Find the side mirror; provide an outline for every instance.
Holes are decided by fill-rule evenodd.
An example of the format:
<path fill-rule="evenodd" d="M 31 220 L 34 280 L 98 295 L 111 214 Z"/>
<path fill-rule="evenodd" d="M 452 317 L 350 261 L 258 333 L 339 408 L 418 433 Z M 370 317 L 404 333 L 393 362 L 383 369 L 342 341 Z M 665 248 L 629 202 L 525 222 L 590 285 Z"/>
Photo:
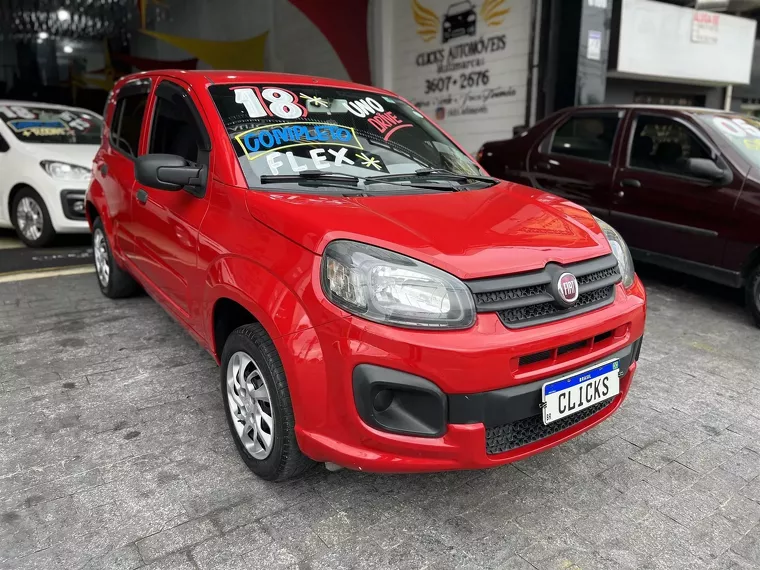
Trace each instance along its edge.
<path fill-rule="evenodd" d="M 689 173 L 696 177 L 716 183 L 726 184 L 731 182 L 733 176 L 730 170 L 719 167 L 713 160 L 701 158 L 690 158 L 687 162 L 687 169 Z"/>
<path fill-rule="evenodd" d="M 152 188 L 169 191 L 176 191 L 184 189 L 194 195 L 199 197 L 204 195 L 207 178 L 207 167 L 191 163 L 179 156 L 167 154 L 149 154 L 135 158 L 135 177 L 138 182 Z"/>

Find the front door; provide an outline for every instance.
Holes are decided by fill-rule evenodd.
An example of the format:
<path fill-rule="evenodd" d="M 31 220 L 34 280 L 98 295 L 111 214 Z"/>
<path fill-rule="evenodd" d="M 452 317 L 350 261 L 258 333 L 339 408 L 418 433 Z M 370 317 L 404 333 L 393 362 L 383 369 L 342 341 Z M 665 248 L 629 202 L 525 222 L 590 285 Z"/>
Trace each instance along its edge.
<path fill-rule="evenodd" d="M 135 236 L 135 246 L 132 258 L 135 265 L 168 300 L 172 307 L 179 310 L 181 316 L 187 318 L 190 313 L 188 283 L 196 266 L 199 227 L 209 205 L 208 195 L 198 197 L 184 190 L 174 191 L 159 190 L 135 182 L 133 188 L 132 219 Z M 180 156 L 189 162 L 209 166 L 210 150 L 209 138 L 197 107 L 186 89 L 172 81 L 164 80 L 156 86 L 152 100 L 150 126 L 146 154 L 168 154 Z"/>
<path fill-rule="evenodd" d="M 598 216 L 607 217 L 609 206 L 609 189 L 614 173 L 614 149 L 618 130 L 623 111 L 578 111 L 571 115 L 542 141 L 530 157 L 528 168 L 532 185 L 575 202 Z"/>
<path fill-rule="evenodd" d="M 722 168 L 729 168 L 705 135 L 694 125 L 681 118 L 654 113 L 638 112 L 632 116 L 627 154 L 617 174 L 613 191 L 611 222 L 639 256 L 652 253 L 713 266 L 720 266 L 725 242 L 725 232 L 731 223 L 736 193 L 732 186 L 741 187 L 741 176 L 735 176 L 730 188 L 693 176 L 688 170 L 688 158 L 698 158 L 716 161 Z"/>

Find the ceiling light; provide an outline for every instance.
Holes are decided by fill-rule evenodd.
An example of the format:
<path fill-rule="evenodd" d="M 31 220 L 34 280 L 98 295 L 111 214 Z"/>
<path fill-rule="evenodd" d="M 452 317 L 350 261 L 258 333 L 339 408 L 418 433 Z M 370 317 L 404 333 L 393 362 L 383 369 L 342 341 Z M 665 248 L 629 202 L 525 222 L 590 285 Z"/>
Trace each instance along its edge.
<path fill-rule="evenodd" d="M 69 11 L 65 9 L 62 8 L 57 11 L 57 15 L 58 19 L 62 22 L 67 21 L 71 19 L 71 15 Z"/>
<path fill-rule="evenodd" d="M 38 35 L 39 40 L 44 40 L 48 38 L 49 36 L 49 34 L 48 33 L 43 31 L 44 32 L 40 32 Z"/>
<path fill-rule="evenodd" d="M 64 53 L 69 54 L 71 54 L 74 50 L 72 46 L 68 45 L 67 45 L 63 47 L 63 49 Z"/>

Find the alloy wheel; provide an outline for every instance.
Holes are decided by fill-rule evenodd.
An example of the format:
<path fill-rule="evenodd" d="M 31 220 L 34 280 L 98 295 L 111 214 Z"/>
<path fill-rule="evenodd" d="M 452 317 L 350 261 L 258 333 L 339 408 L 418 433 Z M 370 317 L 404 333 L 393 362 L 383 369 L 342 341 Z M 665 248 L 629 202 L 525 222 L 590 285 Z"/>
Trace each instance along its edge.
<path fill-rule="evenodd" d="M 106 239 L 103 232 L 99 227 L 94 231 L 93 241 L 94 259 L 98 278 L 102 287 L 107 287 L 109 282 L 110 274 L 109 253 Z"/>
<path fill-rule="evenodd" d="M 44 220 L 44 216 L 41 208 L 37 201 L 30 197 L 24 196 L 18 203 L 16 211 L 16 217 L 18 228 L 22 235 L 30 241 L 36 241 L 42 236 Z"/>
<path fill-rule="evenodd" d="M 229 410 L 238 438 L 250 455 L 259 460 L 267 458 L 272 450 L 275 432 L 274 413 L 268 388 L 258 365 L 247 353 L 239 351 L 233 354 L 228 363 L 226 375 Z"/>

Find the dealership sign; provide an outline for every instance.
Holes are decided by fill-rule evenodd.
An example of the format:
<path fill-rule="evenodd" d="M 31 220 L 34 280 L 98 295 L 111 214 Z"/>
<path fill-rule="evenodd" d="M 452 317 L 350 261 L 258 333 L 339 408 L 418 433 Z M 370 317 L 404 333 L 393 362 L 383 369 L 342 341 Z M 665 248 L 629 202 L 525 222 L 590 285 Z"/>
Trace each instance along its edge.
<path fill-rule="evenodd" d="M 511 0 L 452 1 L 448 0 L 409 0 L 406 20 L 400 4 L 398 18 L 400 24 L 394 30 L 394 64 L 392 68 L 392 88 L 409 99 L 440 124 L 469 150 L 474 152 L 484 141 L 512 137 L 512 127 L 524 124 L 529 44 L 530 2 Z"/>

